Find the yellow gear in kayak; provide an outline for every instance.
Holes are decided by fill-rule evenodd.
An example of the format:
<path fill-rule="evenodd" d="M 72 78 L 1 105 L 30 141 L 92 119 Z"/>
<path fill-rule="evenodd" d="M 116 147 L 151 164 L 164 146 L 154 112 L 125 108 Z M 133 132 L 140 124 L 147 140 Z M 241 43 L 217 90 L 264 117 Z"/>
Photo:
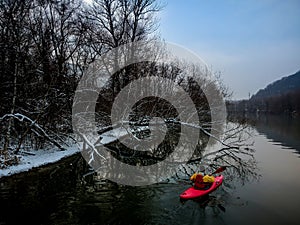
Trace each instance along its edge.
<path fill-rule="evenodd" d="M 191 181 L 195 181 L 198 174 L 199 174 L 203 176 L 202 173 L 194 173 L 190 178 Z"/>
<path fill-rule="evenodd" d="M 214 176 L 205 175 L 203 178 L 203 182 L 208 183 L 213 183 L 215 180 Z"/>

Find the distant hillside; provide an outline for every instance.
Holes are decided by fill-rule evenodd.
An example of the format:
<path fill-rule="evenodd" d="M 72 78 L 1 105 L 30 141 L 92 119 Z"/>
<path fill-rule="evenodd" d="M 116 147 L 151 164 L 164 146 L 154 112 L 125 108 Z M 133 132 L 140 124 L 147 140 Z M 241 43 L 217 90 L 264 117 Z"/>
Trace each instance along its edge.
<path fill-rule="evenodd" d="M 244 114 L 250 113 L 263 114 L 287 114 L 295 116 L 300 116 L 300 70 L 298 72 L 292 75 L 285 77 L 270 84 L 265 88 L 260 90 L 248 100 L 236 101 L 227 102 L 227 109 L 229 114 L 243 113 Z"/>
<path fill-rule="evenodd" d="M 272 97 L 276 97 L 282 95 L 284 95 L 290 92 L 294 92 L 300 90 L 300 71 L 298 71 L 298 72 L 292 75 L 285 77 L 270 84 L 265 88 L 264 89 L 260 89 L 255 95 L 250 98 L 252 99 L 265 98 Z"/>

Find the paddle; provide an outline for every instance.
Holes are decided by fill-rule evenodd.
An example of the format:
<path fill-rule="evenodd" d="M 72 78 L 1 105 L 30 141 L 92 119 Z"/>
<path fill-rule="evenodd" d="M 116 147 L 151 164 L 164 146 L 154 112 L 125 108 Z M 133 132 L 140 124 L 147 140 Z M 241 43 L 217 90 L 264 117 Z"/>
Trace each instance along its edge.
<path fill-rule="evenodd" d="M 226 168 L 226 166 L 221 166 L 221 167 L 217 169 L 217 170 L 210 174 L 210 176 L 217 173 L 223 172 Z"/>

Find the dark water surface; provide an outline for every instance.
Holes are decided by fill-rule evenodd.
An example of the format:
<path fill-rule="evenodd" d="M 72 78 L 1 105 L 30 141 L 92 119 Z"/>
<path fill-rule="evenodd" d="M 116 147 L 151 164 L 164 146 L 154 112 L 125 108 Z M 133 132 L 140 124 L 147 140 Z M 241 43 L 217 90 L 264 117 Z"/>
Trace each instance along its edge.
<path fill-rule="evenodd" d="M 183 182 L 164 183 L 141 187 L 119 186 L 113 183 L 108 183 L 97 179 L 93 176 L 82 176 L 88 172 L 88 167 L 80 155 L 76 155 L 52 165 L 26 173 L 0 179 L 0 224 L 116 224 L 228 224 L 232 225 L 239 224 L 299 224 L 300 214 L 300 160 L 299 156 L 300 150 L 300 124 L 298 119 L 275 118 L 258 118 L 255 123 L 255 155 L 261 176 L 258 181 L 247 182 L 243 185 L 239 183 L 231 184 L 231 180 L 226 177 L 224 185 L 208 197 L 197 202 L 191 201 L 181 203 L 178 195 L 190 185 Z"/>

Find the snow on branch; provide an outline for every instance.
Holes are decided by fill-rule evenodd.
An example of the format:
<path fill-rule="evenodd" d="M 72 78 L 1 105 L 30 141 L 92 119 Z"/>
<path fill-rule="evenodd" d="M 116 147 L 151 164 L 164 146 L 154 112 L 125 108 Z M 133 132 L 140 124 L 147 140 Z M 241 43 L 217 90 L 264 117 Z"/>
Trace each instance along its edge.
<path fill-rule="evenodd" d="M 192 124 L 181 122 L 182 125 L 188 126 L 199 129 L 205 134 L 210 137 L 214 139 L 218 142 L 224 146 L 225 146 L 232 149 L 239 149 L 239 147 L 237 146 L 231 146 L 227 144 L 221 140 L 217 137 L 206 130 L 201 126 L 199 125 Z"/>
<path fill-rule="evenodd" d="M 45 137 L 49 142 L 53 144 L 57 147 L 62 150 L 65 150 L 65 148 L 55 140 L 49 136 L 46 132 L 40 125 L 36 123 L 36 121 L 24 115 L 19 113 L 14 113 L 16 114 L 5 114 L 4 116 L 0 117 L 0 120 L 3 120 L 7 118 L 12 118 L 16 119 L 21 122 L 29 122 L 30 124 L 30 128 L 36 135 Z"/>
<path fill-rule="evenodd" d="M 92 144 L 86 136 L 85 134 L 80 133 L 80 135 L 83 139 L 86 144 L 92 149 L 92 152 L 91 157 L 89 163 L 90 163 L 94 160 L 94 156 L 93 154 L 95 153 L 100 157 L 105 160 L 107 159 L 99 153 L 94 144 Z"/>

